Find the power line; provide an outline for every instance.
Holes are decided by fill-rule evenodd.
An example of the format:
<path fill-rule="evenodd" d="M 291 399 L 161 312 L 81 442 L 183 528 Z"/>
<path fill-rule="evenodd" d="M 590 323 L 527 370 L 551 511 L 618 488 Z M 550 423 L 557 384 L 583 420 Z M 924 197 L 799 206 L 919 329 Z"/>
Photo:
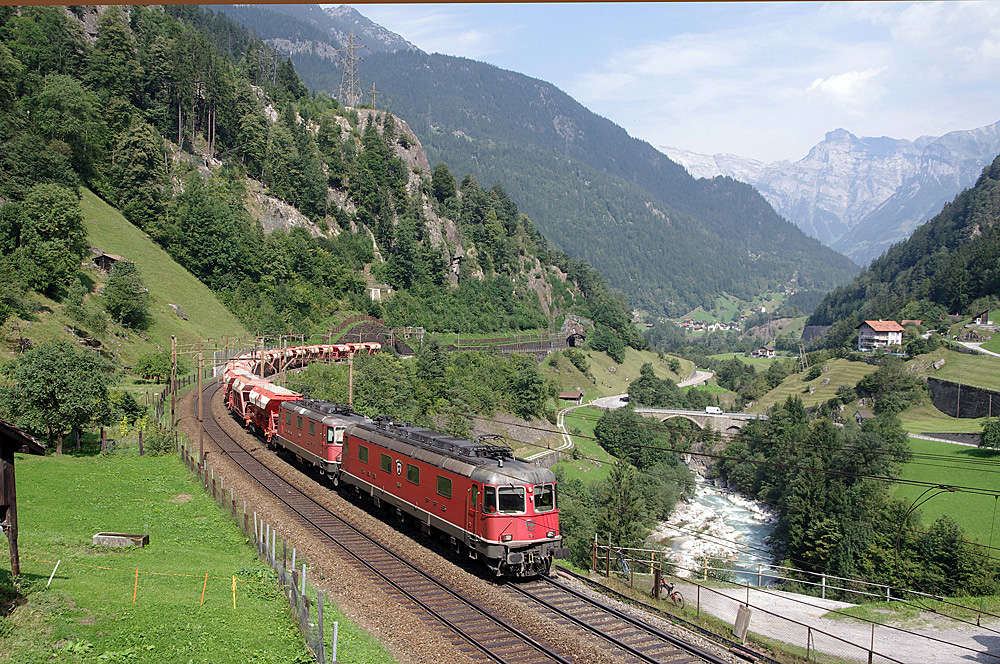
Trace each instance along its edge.
<path fill-rule="evenodd" d="M 671 452 L 728 461 L 733 461 L 750 464 L 811 472 L 858 479 L 870 479 L 887 483 L 896 483 L 927 488 L 940 487 L 981 495 L 994 496 L 1000 495 L 1000 491 L 961 485 L 944 485 L 937 483 L 878 475 L 869 474 L 808 467 L 776 462 L 743 458 L 654 445 L 647 445 L 639 443 L 625 443 L 626 446 L 642 449 Z M 561 431 L 519 423 L 519 427 L 561 435 Z M 501 424 L 507 424 L 491 418 L 476 416 L 480 419 Z M 596 436 L 589 436 L 582 434 L 572 434 L 584 438 L 597 441 Z M 454 411 L 441 411 L 459 414 Z"/>

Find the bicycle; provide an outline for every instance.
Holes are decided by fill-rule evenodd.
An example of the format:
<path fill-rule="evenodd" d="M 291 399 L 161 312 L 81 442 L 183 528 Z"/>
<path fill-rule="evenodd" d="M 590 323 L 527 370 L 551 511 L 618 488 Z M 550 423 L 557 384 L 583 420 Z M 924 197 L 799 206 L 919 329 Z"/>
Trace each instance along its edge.
<path fill-rule="evenodd" d="M 661 578 L 660 582 L 661 588 L 661 598 L 663 598 L 665 594 L 672 602 L 677 609 L 684 609 L 684 598 L 680 591 L 676 588 L 675 584 L 667 582 L 666 580 Z"/>

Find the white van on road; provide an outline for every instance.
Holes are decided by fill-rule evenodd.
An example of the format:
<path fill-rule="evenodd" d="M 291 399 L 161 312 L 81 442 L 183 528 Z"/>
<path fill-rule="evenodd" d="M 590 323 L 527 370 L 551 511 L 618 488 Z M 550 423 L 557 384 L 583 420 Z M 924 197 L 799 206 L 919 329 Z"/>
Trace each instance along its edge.
<path fill-rule="evenodd" d="M 718 406 L 706 406 L 704 411 L 708 414 L 723 414 L 724 411 Z"/>

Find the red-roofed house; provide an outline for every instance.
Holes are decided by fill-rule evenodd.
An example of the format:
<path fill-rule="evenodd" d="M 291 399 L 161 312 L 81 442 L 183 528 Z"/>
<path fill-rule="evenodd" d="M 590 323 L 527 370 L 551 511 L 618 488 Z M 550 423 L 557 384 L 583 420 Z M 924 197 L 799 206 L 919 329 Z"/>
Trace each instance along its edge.
<path fill-rule="evenodd" d="M 871 352 L 881 348 L 902 345 L 902 334 L 905 328 L 896 321 L 866 320 L 857 327 L 859 337 L 858 342 L 858 350 L 864 352 Z"/>

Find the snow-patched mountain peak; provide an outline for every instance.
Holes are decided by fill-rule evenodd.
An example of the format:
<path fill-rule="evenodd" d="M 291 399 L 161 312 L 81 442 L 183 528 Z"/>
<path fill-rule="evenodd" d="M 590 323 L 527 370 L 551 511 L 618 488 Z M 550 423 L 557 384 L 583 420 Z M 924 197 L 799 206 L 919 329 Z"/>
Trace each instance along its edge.
<path fill-rule="evenodd" d="M 831 131 L 799 161 L 761 162 L 732 155 L 704 155 L 673 147 L 659 148 L 696 177 L 729 176 L 755 186 L 778 212 L 814 237 L 864 265 L 896 242 L 906 239 L 916 226 L 932 217 L 959 192 L 973 184 L 984 166 L 1000 152 L 1000 122 L 988 126 L 951 132 L 940 137 L 926 136 L 911 140 L 884 137 L 858 137 L 842 127 Z"/>

